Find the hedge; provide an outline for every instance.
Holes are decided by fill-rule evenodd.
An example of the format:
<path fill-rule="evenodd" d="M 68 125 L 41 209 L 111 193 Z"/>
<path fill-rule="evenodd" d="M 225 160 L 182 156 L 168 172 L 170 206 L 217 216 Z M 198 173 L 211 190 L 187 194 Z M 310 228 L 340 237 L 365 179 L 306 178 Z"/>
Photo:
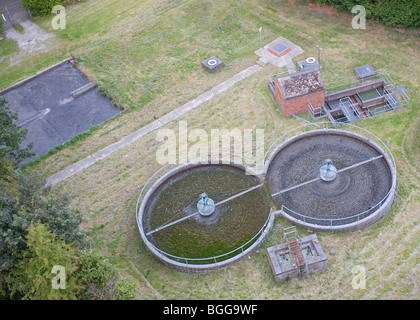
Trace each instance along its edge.
<path fill-rule="evenodd" d="M 365 7 L 366 11 L 366 18 L 373 18 L 373 19 L 388 26 L 392 26 L 408 28 L 420 28 L 420 1 L 414 0 L 314 0 L 319 4 L 325 5 L 326 4 L 338 9 L 351 11 L 354 5 L 361 5 Z"/>
<path fill-rule="evenodd" d="M 83 1 L 84 0 L 21 0 L 22 6 L 25 8 L 30 10 L 32 15 L 35 16 L 41 16 L 51 14 L 52 10 L 52 8 L 56 5 L 61 5 L 65 6 Z"/>

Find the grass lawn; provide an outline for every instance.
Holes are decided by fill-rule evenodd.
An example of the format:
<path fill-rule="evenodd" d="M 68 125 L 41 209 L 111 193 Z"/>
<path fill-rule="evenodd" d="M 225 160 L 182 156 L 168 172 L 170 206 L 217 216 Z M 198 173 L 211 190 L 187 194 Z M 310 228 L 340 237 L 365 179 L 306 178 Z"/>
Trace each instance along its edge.
<path fill-rule="evenodd" d="M 61 60 L 71 52 L 79 59 L 79 66 L 115 104 L 127 111 L 31 166 L 41 174 L 48 176 L 118 140 L 192 99 L 255 63 L 259 59 L 254 53 L 260 46 L 258 27 L 263 26 L 263 43 L 268 43 L 282 35 L 306 51 L 295 60 L 318 55 L 315 45 L 323 47 L 321 55 L 322 75 L 325 83 L 353 76 L 353 67 L 369 63 L 374 69 L 385 69 L 397 84 L 407 88 L 411 101 L 410 106 L 353 123 L 376 134 L 389 146 L 396 160 L 398 180 L 396 199 L 390 212 L 378 222 L 359 231 L 342 234 L 317 233 L 328 258 L 328 269 L 303 279 L 292 279 L 280 285 L 276 283 L 270 268 L 265 248 L 282 242 L 282 228 L 290 224 L 278 217 L 267 242 L 249 258 L 222 270 L 200 275 L 179 273 L 160 264 L 146 250 L 139 235 L 135 219 L 135 206 L 140 189 L 159 166 L 154 156 L 159 145 L 155 131 L 59 184 L 56 188 L 68 191 L 72 198 L 72 205 L 84 213 L 83 227 L 102 252 L 116 261 L 123 276 L 136 282 L 139 288 L 138 299 L 304 299 L 420 299 L 420 257 L 420 147 L 419 68 L 417 64 L 420 40 L 418 35 L 391 30 L 369 22 L 366 30 L 351 29 L 351 16 L 329 15 L 283 1 L 222 1 L 162 0 L 158 1 L 118 0 L 90 0 L 68 9 L 66 30 L 52 30 L 49 19 L 36 20 L 46 31 L 56 33 L 57 38 L 48 52 L 23 58 L 18 66 L 10 66 L 10 54 L 0 61 L 0 88 L 5 87 L 48 65 Z M 179 119 L 187 121 L 189 130 L 201 128 L 209 132 L 213 128 L 264 129 L 267 146 L 284 132 L 303 123 L 293 118 L 284 118 L 267 90 L 267 76 L 279 72 L 278 68 L 268 64 L 257 72 Z M 363 290 L 352 290 L 352 269 L 356 264 L 366 267 L 367 287 Z M 213 55 L 224 61 L 226 67 L 213 74 L 205 73 L 199 62 Z M 171 122 L 163 127 L 177 131 L 178 122 Z M 301 236 L 308 234 L 307 230 L 298 229 Z M 307 113 L 302 118 L 310 119 Z"/>
<path fill-rule="evenodd" d="M 17 45 L 15 41 L 7 39 L 2 39 L 4 40 L 0 40 L 0 58 L 8 55 L 12 53 L 16 50 Z"/>

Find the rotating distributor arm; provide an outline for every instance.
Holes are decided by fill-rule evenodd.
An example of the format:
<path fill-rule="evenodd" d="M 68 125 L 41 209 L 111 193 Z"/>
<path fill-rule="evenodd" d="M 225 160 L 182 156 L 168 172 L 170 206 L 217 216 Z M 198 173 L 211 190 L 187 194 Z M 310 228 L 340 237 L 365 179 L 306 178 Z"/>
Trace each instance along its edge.
<path fill-rule="evenodd" d="M 382 155 L 375 157 L 359 162 L 347 167 L 337 170 L 332 165 L 332 161 L 329 159 L 325 160 L 325 164 L 320 168 L 320 176 L 318 177 L 296 185 L 290 186 L 279 191 L 271 195 L 276 196 L 303 186 L 319 180 L 321 179 L 325 181 L 332 181 L 335 177 L 335 175 L 354 168 L 381 158 L 384 156 Z M 334 178 L 330 180 L 327 178 L 332 176 L 334 176 Z"/>
<path fill-rule="evenodd" d="M 213 212 L 215 207 L 232 200 L 263 186 L 263 183 L 258 185 L 254 186 L 247 189 L 230 197 L 220 201 L 214 204 L 213 200 L 211 199 L 204 193 L 200 195 L 200 199 L 197 205 L 199 211 L 181 218 L 172 222 L 165 224 L 145 234 L 147 236 L 176 224 L 200 214 L 203 216 L 209 216 Z"/>

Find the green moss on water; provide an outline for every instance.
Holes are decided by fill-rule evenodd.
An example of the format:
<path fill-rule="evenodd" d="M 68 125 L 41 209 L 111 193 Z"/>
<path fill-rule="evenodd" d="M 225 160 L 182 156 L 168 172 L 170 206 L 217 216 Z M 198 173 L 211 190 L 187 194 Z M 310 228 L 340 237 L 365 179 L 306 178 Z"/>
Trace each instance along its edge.
<path fill-rule="evenodd" d="M 228 243 L 222 239 L 213 241 L 209 243 L 200 240 L 200 235 L 192 230 L 188 230 L 185 236 L 179 232 L 174 232 L 169 240 L 171 245 L 168 248 L 172 254 L 180 257 L 207 258 L 226 254 L 240 247 L 248 241 L 254 235 L 245 234 L 238 238 L 236 242 Z M 217 260 L 224 260 L 237 254 L 239 252 L 236 252 Z"/>
<path fill-rule="evenodd" d="M 197 216 L 181 222 L 153 234 L 150 239 L 159 249 L 176 256 L 191 258 L 206 258 L 225 254 L 245 244 L 259 231 L 266 221 L 270 210 L 270 204 L 267 189 L 263 186 L 217 207 L 212 216 L 207 218 Z M 167 183 L 156 192 L 146 211 L 145 218 L 146 231 L 153 230 L 169 221 L 173 221 L 197 211 L 196 206 L 200 194 L 205 191 L 216 203 L 234 195 L 245 189 L 262 183 L 256 178 L 245 174 L 243 170 L 229 166 L 202 166 L 180 174 L 169 179 Z M 238 253 L 225 256 L 224 260 Z"/>

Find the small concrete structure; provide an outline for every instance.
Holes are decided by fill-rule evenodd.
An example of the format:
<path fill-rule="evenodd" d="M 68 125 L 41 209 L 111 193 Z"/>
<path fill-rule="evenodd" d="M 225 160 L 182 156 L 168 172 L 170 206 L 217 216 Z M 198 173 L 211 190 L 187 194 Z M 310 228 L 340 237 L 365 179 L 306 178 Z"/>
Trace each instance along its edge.
<path fill-rule="evenodd" d="M 309 111 L 311 116 L 314 120 L 326 117 L 334 124 L 338 124 L 356 121 L 362 119 L 372 117 L 382 113 L 398 109 L 402 106 L 409 104 L 409 98 L 405 92 L 400 91 L 395 87 L 395 83 L 385 70 L 374 71 L 370 65 L 363 65 L 353 69 L 358 79 L 347 79 L 338 81 L 326 86 L 325 102 L 325 106 L 316 106 L 312 104 L 312 101 L 308 102 Z"/>
<path fill-rule="evenodd" d="M 308 57 L 307 59 L 299 61 L 297 63 L 299 70 L 300 71 L 314 70 L 318 70 L 321 68 L 319 62 L 313 57 Z"/>
<path fill-rule="evenodd" d="M 224 62 L 214 56 L 211 57 L 201 62 L 201 66 L 207 71 L 211 73 L 213 73 L 220 69 L 224 66 Z"/>
<path fill-rule="evenodd" d="M 301 269 L 298 265 L 297 261 L 294 259 L 288 244 L 284 242 L 284 244 L 273 246 L 267 249 L 270 265 L 277 282 L 281 283 L 290 278 L 296 278 L 303 275 Z M 304 266 L 305 274 L 309 274 L 326 269 L 327 267 L 327 258 L 315 233 L 297 240 L 299 244 L 305 262 Z"/>
<path fill-rule="evenodd" d="M 86 93 L 92 89 L 96 87 L 96 83 L 90 82 L 88 84 L 84 85 L 81 87 L 73 91 L 71 94 L 73 98 L 77 98 Z"/>
<path fill-rule="evenodd" d="M 292 73 L 296 72 L 296 67 L 292 60 L 295 57 L 303 53 L 304 52 L 302 48 L 296 45 L 285 38 L 279 37 L 263 47 L 259 49 L 254 53 L 260 57 L 260 61 L 257 63 L 263 66 L 267 63 L 271 64 L 278 67 L 287 67 L 288 73 Z M 280 43 L 288 49 L 281 51 Z M 278 54 L 273 50 L 280 50 L 281 56 Z"/>
<path fill-rule="evenodd" d="M 377 74 L 369 64 L 365 64 L 367 65 L 359 66 L 354 68 L 354 72 L 359 79 L 364 79 L 372 77 L 377 75 Z"/>
<path fill-rule="evenodd" d="M 268 51 L 278 57 L 281 57 L 291 51 L 291 48 L 281 42 L 279 42 L 269 48 Z"/>

